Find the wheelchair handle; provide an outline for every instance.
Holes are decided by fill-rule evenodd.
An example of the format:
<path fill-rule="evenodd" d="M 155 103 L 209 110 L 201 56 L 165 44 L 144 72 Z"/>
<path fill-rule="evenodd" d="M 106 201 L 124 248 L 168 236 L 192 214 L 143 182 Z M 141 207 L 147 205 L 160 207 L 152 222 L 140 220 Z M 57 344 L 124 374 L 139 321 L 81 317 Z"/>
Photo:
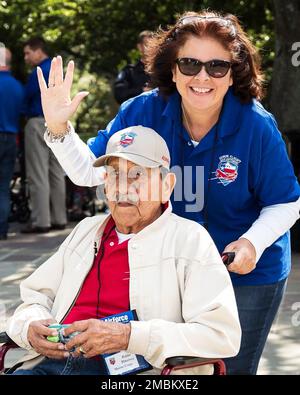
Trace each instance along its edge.
<path fill-rule="evenodd" d="M 223 252 L 221 256 L 223 263 L 227 266 L 233 262 L 235 258 L 235 252 Z"/>
<path fill-rule="evenodd" d="M 176 356 L 174 357 L 170 357 L 165 360 L 165 363 L 168 365 L 172 366 L 172 367 L 188 365 L 195 363 L 212 363 L 218 359 L 216 358 L 206 358 L 200 357 L 180 356 Z"/>
<path fill-rule="evenodd" d="M 1 332 L 0 335 L 0 343 L 11 343 L 12 341 L 12 339 L 8 336 L 6 332 Z"/>

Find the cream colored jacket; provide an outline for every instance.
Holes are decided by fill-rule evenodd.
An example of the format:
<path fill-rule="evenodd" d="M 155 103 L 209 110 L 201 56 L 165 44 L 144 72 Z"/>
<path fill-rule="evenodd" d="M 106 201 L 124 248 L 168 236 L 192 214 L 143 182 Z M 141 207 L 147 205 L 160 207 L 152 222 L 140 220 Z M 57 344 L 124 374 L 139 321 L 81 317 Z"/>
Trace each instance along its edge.
<path fill-rule="evenodd" d="M 135 235 L 128 243 L 130 274 L 130 308 L 137 311 L 139 321 L 131 322 L 131 334 L 128 348 L 129 352 L 143 355 L 155 368 L 162 368 L 166 358 L 173 356 L 195 356 L 219 358 L 234 356 L 239 352 L 241 333 L 234 293 L 229 275 L 210 236 L 204 228 L 195 222 L 180 217 L 172 213 L 170 204 L 168 209 L 154 222 Z M 31 368 L 43 358 L 32 349 L 27 339 L 28 326 L 32 321 L 54 317 L 58 322 L 62 321 L 74 303 L 84 281 L 92 266 L 94 257 L 94 240 L 99 245 L 104 228 L 109 218 L 95 217 L 82 220 L 54 254 L 20 285 L 22 302 L 8 322 L 6 333 L 20 346 L 30 351 L 21 361 L 35 359 L 21 368 Z"/>

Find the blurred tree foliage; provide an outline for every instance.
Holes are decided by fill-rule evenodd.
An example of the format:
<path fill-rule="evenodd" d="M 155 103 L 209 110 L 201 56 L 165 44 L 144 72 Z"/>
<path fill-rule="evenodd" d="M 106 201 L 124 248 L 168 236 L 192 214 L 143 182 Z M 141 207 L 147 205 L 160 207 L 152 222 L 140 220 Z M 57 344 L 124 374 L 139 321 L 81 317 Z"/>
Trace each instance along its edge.
<path fill-rule="evenodd" d="M 117 106 L 112 97 L 111 93 L 110 84 L 120 67 L 129 61 L 133 61 L 137 54 L 135 50 L 137 36 L 139 32 L 146 29 L 155 30 L 159 25 L 164 26 L 173 23 L 179 13 L 188 10 L 199 10 L 203 8 L 210 8 L 236 14 L 261 51 L 263 58 L 263 64 L 269 81 L 271 75 L 274 56 L 274 24 L 272 6 L 272 0 L 206 0 L 200 1 L 162 0 L 73 0 L 0 0 L 0 42 L 4 42 L 14 53 L 14 71 L 18 78 L 25 81 L 27 72 L 23 59 L 23 42 L 32 36 L 41 35 L 50 42 L 50 55 L 61 54 L 65 60 L 74 58 L 77 68 L 74 90 L 80 89 L 89 90 L 90 94 L 85 100 L 77 114 L 76 123 L 79 131 L 94 134 L 96 129 L 104 127 L 117 111 Z"/>
<path fill-rule="evenodd" d="M 276 49 L 276 53 L 273 68 L 273 76 L 270 103 L 272 111 L 275 116 L 281 131 L 289 133 L 297 132 L 300 137 L 300 113 L 299 109 L 300 97 L 300 6 L 300 0 L 273 0 L 275 13 Z M 288 135 L 293 145 L 295 143 L 293 159 L 300 181 L 299 138 L 296 143 L 296 136 Z"/>

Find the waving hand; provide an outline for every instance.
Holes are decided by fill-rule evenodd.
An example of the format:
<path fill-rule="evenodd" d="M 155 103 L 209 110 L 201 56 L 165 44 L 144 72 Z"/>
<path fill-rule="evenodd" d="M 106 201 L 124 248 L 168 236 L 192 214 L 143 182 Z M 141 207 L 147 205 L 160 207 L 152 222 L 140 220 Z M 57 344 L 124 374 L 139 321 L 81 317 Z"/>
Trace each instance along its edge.
<path fill-rule="evenodd" d="M 70 96 L 73 79 L 74 67 L 74 62 L 70 61 L 67 66 L 67 70 L 64 79 L 63 70 L 63 64 L 61 56 L 57 56 L 52 59 L 49 77 L 48 88 L 40 67 L 37 68 L 38 79 L 41 92 L 42 107 L 47 125 L 53 134 L 58 134 L 67 129 L 67 122 L 74 114 L 83 98 L 88 95 L 88 92 L 78 92 L 72 100 Z"/>

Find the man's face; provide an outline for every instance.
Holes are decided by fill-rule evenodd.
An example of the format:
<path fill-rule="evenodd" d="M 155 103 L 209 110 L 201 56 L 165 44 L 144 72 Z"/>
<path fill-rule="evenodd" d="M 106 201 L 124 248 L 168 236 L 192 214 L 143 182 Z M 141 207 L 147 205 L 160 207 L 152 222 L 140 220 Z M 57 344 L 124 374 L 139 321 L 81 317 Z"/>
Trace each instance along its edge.
<path fill-rule="evenodd" d="M 107 199 L 109 208 L 117 226 L 119 225 L 131 227 L 138 231 L 156 219 L 160 214 L 162 199 L 162 182 L 159 168 L 153 169 L 142 167 L 124 159 L 116 158 L 110 159 L 107 165 L 107 175 L 105 185 Z"/>
<path fill-rule="evenodd" d="M 35 50 L 30 47 L 31 46 L 26 45 L 24 48 L 24 58 L 25 62 L 31 66 L 36 66 L 40 63 L 41 57 L 41 49 L 37 49 Z"/>

